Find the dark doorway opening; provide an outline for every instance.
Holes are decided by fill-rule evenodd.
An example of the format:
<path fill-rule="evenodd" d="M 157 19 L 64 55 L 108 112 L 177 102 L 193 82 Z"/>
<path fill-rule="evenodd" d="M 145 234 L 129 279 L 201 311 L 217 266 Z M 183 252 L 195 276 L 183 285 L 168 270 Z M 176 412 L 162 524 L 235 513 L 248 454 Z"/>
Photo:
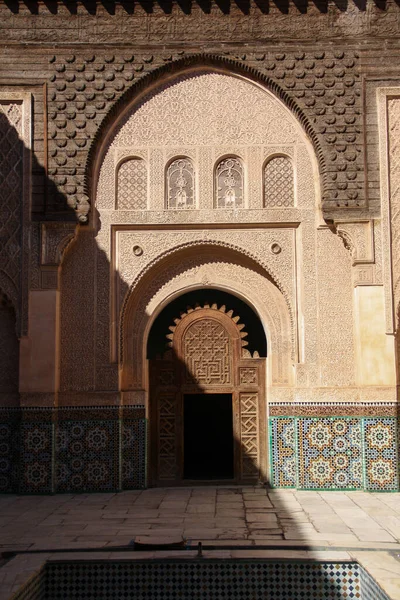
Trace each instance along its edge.
<path fill-rule="evenodd" d="M 210 480 L 234 478 L 234 452 L 233 431 L 232 394 L 185 394 L 184 399 L 184 479 Z"/>

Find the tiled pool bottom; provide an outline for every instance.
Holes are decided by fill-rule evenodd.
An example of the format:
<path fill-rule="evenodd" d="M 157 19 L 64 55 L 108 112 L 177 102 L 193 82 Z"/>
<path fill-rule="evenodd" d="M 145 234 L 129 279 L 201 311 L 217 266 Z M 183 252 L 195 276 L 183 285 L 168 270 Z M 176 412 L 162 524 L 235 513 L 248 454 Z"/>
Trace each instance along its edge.
<path fill-rule="evenodd" d="M 98 600 L 124 599 L 129 600 L 304 600 L 391 600 L 364 569 L 354 562 L 331 563 L 310 561 L 224 560 L 211 559 L 169 560 L 130 560 L 50 561 L 22 588 L 11 599 L 16 600 L 73 600 L 77 599 Z"/>

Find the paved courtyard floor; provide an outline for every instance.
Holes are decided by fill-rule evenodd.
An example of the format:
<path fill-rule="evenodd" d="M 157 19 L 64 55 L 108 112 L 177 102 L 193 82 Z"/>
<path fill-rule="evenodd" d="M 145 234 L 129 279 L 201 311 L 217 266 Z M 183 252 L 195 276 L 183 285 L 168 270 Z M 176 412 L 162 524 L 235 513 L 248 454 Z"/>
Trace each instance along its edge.
<path fill-rule="evenodd" d="M 205 557 L 311 558 L 331 561 L 357 560 L 371 573 L 394 600 L 400 600 L 400 493 L 314 492 L 288 490 L 267 490 L 261 487 L 196 487 L 192 488 L 164 488 L 116 493 L 43 496 L 0 496 L 0 552 L 14 551 L 19 554 L 0 567 L 0 599 L 8 598 L 44 560 L 54 557 L 84 558 L 136 558 L 177 555 L 187 558 L 196 555 L 198 542 L 202 541 Z M 186 539 L 186 551 L 132 552 L 128 545 L 134 540 L 144 543 L 162 543 Z"/>

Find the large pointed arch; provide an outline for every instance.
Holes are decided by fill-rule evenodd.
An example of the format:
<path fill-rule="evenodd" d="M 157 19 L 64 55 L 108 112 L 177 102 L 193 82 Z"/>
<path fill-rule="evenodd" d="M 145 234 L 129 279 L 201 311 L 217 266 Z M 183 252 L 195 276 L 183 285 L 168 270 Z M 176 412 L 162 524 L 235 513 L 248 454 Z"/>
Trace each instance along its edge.
<path fill-rule="evenodd" d="M 84 191 L 90 201 L 96 197 L 96 186 L 102 162 L 111 141 L 127 116 L 136 110 L 165 87 L 185 77 L 191 77 L 198 73 L 214 72 L 239 77 L 258 85 L 274 95 L 290 111 L 301 128 L 306 137 L 310 140 L 317 158 L 319 173 L 323 192 L 326 185 L 326 166 L 323 152 L 314 127 L 297 103 L 271 78 L 246 64 L 230 58 L 211 54 L 201 54 L 189 55 L 155 69 L 141 78 L 137 83 L 133 85 L 118 99 L 104 118 L 93 138 L 89 148 L 84 169 Z"/>

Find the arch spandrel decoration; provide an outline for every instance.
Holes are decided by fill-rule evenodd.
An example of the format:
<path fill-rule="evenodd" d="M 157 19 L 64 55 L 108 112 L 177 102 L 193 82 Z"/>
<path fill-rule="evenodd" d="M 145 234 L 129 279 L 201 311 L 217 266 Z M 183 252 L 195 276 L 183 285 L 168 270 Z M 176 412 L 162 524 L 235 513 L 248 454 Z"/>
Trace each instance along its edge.
<path fill-rule="evenodd" d="M 85 177 L 83 186 L 86 194 L 91 198 L 97 195 L 96 203 L 99 207 L 99 197 L 96 191 L 102 165 L 109 147 L 113 144 L 113 139 L 129 117 L 155 95 L 164 91 L 180 79 L 191 78 L 203 73 L 222 73 L 246 80 L 263 88 L 292 113 L 293 120 L 297 120 L 299 128 L 303 129 L 303 135 L 311 139 L 318 162 L 324 192 L 324 196 L 328 197 L 327 184 L 326 166 L 319 137 L 316 132 L 311 120 L 307 119 L 306 112 L 300 108 L 297 100 L 291 97 L 274 78 L 266 76 L 257 70 L 239 62 L 225 57 L 207 54 L 198 54 L 185 57 L 153 70 L 128 89 L 115 104 L 112 109 L 105 117 L 89 149 L 84 169 Z M 82 220 L 86 220 L 86 214 L 89 209 L 89 204 L 84 207 L 78 207 L 78 212 L 82 213 Z"/>
<path fill-rule="evenodd" d="M 245 349 L 247 332 L 243 331 L 244 325 L 223 306 L 208 306 L 192 308 L 175 320 L 175 325 L 170 327 L 169 342 L 170 350 L 166 352 L 163 359 L 150 361 L 150 380 L 153 384 L 150 393 L 151 455 L 151 480 L 154 485 L 176 484 L 183 481 L 184 448 L 183 443 L 183 398 L 185 393 L 228 393 L 232 394 L 234 449 L 234 482 L 253 482 L 266 479 L 266 475 L 265 358 L 252 358 Z M 208 443 L 206 434 L 203 443 Z"/>
<path fill-rule="evenodd" d="M 190 288 L 204 287 L 204 281 L 221 289 L 233 291 L 253 304 L 269 332 L 271 352 L 270 352 L 272 383 L 287 384 L 291 382 L 292 372 L 291 366 L 296 352 L 295 324 L 289 295 L 269 272 L 266 265 L 259 264 L 254 257 L 248 255 L 244 250 L 208 240 L 207 242 L 194 244 L 185 244 L 161 256 L 142 273 L 133 283 L 126 297 L 122 308 L 120 326 L 120 384 L 122 390 L 142 390 L 146 388 L 145 377 L 145 341 L 149 331 L 151 320 L 157 313 L 157 307 L 165 305 L 167 299 L 183 293 Z M 251 301 L 247 294 L 253 289 L 257 289 L 262 293 Z"/>

